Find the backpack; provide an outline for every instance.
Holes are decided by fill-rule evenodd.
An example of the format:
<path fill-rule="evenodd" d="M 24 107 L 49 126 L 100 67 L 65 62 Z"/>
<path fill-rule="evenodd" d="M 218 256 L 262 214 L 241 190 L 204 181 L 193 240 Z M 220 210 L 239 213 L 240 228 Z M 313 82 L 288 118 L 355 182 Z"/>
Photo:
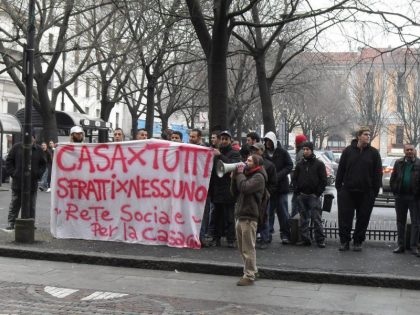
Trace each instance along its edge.
<path fill-rule="evenodd" d="M 261 228 L 265 225 L 267 218 L 267 209 L 269 202 L 270 198 L 270 194 L 267 188 L 267 183 L 266 183 L 261 199 L 259 203 L 259 207 L 258 212 L 259 212 L 258 219 L 258 227 Z"/>

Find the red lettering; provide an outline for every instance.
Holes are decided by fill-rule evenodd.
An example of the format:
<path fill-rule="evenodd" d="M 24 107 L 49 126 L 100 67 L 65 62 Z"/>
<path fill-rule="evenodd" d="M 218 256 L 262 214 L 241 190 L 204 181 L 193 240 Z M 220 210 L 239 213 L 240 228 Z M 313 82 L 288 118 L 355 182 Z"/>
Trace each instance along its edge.
<path fill-rule="evenodd" d="M 81 170 L 85 162 L 88 162 L 89 166 L 89 171 L 90 173 L 94 173 L 95 172 L 95 168 L 91 157 L 90 152 L 88 147 L 84 145 L 84 146 L 81 147 L 81 151 L 79 159 L 79 163 L 78 170 Z"/>
<path fill-rule="evenodd" d="M 149 236 L 149 233 L 153 233 L 153 227 L 148 227 L 150 228 L 147 228 L 142 231 L 142 235 L 143 239 L 147 240 L 148 241 L 154 241 L 157 239 L 151 236 Z"/>
<path fill-rule="evenodd" d="M 70 220 L 71 219 L 78 220 L 78 217 L 73 213 L 77 213 L 78 212 L 78 208 L 76 204 L 68 203 L 67 205 L 67 209 L 65 210 L 66 216 L 66 221 Z"/>
<path fill-rule="evenodd" d="M 185 224 L 185 220 L 184 222 L 182 213 L 178 212 L 175 214 L 175 218 L 174 218 L 176 223 L 181 225 Z"/>
<path fill-rule="evenodd" d="M 96 168 L 100 171 L 104 171 L 108 169 L 110 165 L 110 161 L 107 154 L 105 153 L 100 152 L 101 149 L 105 149 L 105 150 L 109 149 L 109 146 L 106 144 L 100 144 L 96 146 L 95 145 L 94 152 L 95 155 L 104 159 L 106 163 L 104 166 L 101 166 L 101 164 L 96 164 Z"/>
<path fill-rule="evenodd" d="M 131 205 L 125 204 L 121 207 L 121 211 L 122 215 L 120 216 L 120 220 L 124 222 L 131 222 L 133 218 L 131 212 L 126 209 L 131 207 L 129 206 Z"/>
<path fill-rule="evenodd" d="M 58 178 L 57 183 L 58 188 L 56 192 L 58 197 L 61 198 L 65 198 L 68 196 L 69 192 L 67 189 L 67 179 L 65 178 Z"/>
<path fill-rule="evenodd" d="M 147 151 L 146 148 L 141 149 L 141 150 L 136 152 L 136 151 L 131 148 L 128 148 L 129 152 L 133 155 L 132 156 L 130 160 L 128 160 L 128 165 L 130 165 L 135 162 L 134 161 L 138 160 L 142 166 L 146 165 L 146 161 L 143 159 L 141 157 L 142 154 Z"/>
<path fill-rule="evenodd" d="M 126 163 L 126 158 L 120 144 L 117 144 L 114 151 L 114 154 L 111 161 L 111 169 L 114 170 L 116 161 L 121 161 L 122 171 L 125 173 L 129 172 L 128 171 Z"/>
<path fill-rule="evenodd" d="M 107 227 L 103 226 L 97 222 L 95 222 L 91 224 L 91 229 L 95 237 L 99 236 L 100 237 L 112 237 L 115 231 L 116 232 L 118 229 L 118 227 L 114 227 L 110 225 Z"/>
<path fill-rule="evenodd" d="M 165 149 L 163 155 L 163 165 L 166 171 L 171 172 L 172 172 L 178 167 L 179 163 L 180 155 L 179 157 L 179 152 L 177 149 L 175 152 L 168 150 L 170 149 Z M 168 164 L 168 161 L 173 159 L 172 155 L 175 155 L 175 162 L 174 160 L 173 165 L 171 168 Z M 168 158 L 168 154 L 170 153 L 174 153 L 170 155 L 170 158 Z"/>
<path fill-rule="evenodd" d="M 74 146 L 66 145 L 65 145 L 60 148 L 60 146 L 58 152 L 55 157 L 57 160 L 57 165 L 59 169 L 70 172 L 75 170 L 76 169 L 76 165 L 75 162 L 72 166 L 66 167 L 63 163 L 63 154 L 68 151 L 73 152 L 74 152 Z"/>
<path fill-rule="evenodd" d="M 150 181 L 146 179 L 142 179 L 141 181 L 142 193 L 142 198 L 150 198 L 151 196 L 151 194 L 149 192 L 149 183 Z"/>
<path fill-rule="evenodd" d="M 85 209 L 81 211 L 80 214 L 80 218 L 85 221 L 89 221 L 91 218 L 89 214 L 89 211 Z"/>

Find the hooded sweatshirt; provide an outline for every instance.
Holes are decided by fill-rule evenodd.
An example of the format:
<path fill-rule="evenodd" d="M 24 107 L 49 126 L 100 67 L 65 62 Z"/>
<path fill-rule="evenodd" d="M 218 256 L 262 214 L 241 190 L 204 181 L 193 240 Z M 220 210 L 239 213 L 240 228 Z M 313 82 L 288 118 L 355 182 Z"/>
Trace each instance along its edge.
<path fill-rule="evenodd" d="M 282 148 L 280 144 L 277 141 L 276 135 L 270 131 L 265 135 L 264 140 L 268 139 L 272 141 L 274 145 L 274 150 L 268 150 L 266 145 L 266 149 L 264 152 L 264 158 L 270 160 L 275 166 L 276 170 L 277 184 L 275 192 L 283 194 L 288 193 L 289 189 L 289 179 L 287 175 L 292 171 L 293 167 L 293 163 L 289 154 L 286 150 Z"/>

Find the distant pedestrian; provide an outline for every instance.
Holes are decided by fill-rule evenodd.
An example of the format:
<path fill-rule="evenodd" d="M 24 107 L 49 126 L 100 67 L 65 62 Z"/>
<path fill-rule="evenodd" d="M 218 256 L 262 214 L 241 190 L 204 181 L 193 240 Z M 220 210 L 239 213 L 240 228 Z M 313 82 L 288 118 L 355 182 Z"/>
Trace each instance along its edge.
<path fill-rule="evenodd" d="M 114 131 L 114 142 L 123 142 L 125 139 L 125 135 L 122 129 L 120 128 L 116 128 Z"/>
<path fill-rule="evenodd" d="M 16 143 L 11 149 L 6 159 L 6 169 L 12 178 L 12 184 L 11 186 L 12 196 L 9 208 L 7 230 L 13 230 L 21 208 L 22 198 L 21 199 L 22 189 L 23 143 Z M 32 131 L 31 162 L 31 182 L 29 218 L 35 218 L 36 202 L 37 197 L 38 183 L 46 169 L 46 162 L 43 151 L 39 145 L 35 143 L 35 135 Z"/>
<path fill-rule="evenodd" d="M 299 163 L 297 163 L 292 179 L 297 197 L 296 200 L 299 206 L 300 222 L 300 231 L 301 241 L 296 245 L 311 246 L 310 229 L 310 221 L 313 220 L 314 226 L 314 234 L 318 247 L 325 248 L 325 237 L 323 230 L 321 216 L 321 202 L 320 197 L 324 191 L 327 184 L 327 178 L 325 166 L 323 162 L 317 159 L 313 152 L 314 146 L 312 142 L 304 142 L 302 145 L 303 157 Z"/>
<path fill-rule="evenodd" d="M 208 144 L 205 143 L 202 138 L 202 133 L 200 129 L 192 129 L 189 135 L 189 143 L 197 145 L 204 146 L 208 147 Z"/>
<path fill-rule="evenodd" d="M 221 179 L 217 174 L 217 164 L 219 160 L 226 164 L 240 162 L 240 156 L 238 152 L 232 149 L 232 141 L 231 134 L 227 129 L 219 133 L 220 143 L 219 148 L 214 150 L 214 163 L 209 188 L 209 193 L 211 197 L 211 200 L 214 205 L 213 216 L 215 227 L 215 235 L 212 241 L 209 245 L 214 246 L 221 246 L 221 240 L 222 236 L 226 235 L 228 248 L 234 248 L 235 234 L 234 209 L 235 203 L 235 199 L 230 192 L 231 180 L 231 172 L 226 173 Z"/>
<path fill-rule="evenodd" d="M 45 165 L 47 166 L 41 179 L 41 185 L 40 183 L 39 189 L 42 191 L 50 192 L 50 184 L 52 165 L 52 154 L 47 145 L 44 141 L 41 145 L 42 150 L 47 164 Z"/>
<path fill-rule="evenodd" d="M 263 158 L 263 165 L 265 170 L 267 174 L 267 188 L 270 194 L 270 196 L 274 194 L 277 186 L 277 177 L 275 165 L 268 159 L 264 158 L 264 154 L 265 148 L 264 144 L 260 142 L 256 142 L 256 143 L 250 146 L 251 154 L 257 154 Z M 271 241 L 270 227 L 269 223 L 270 203 L 268 203 L 267 208 L 267 216 L 265 224 L 259 225 L 257 232 L 260 233 L 260 237 L 257 241 L 257 248 L 262 249 L 266 249 Z"/>
<path fill-rule="evenodd" d="M 302 144 L 306 142 L 307 138 L 304 134 L 300 134 L 295 136 L 295 159 L 294 163 L 295 167 L 303 158 L 303 155 Z M 299 206 L 297 202 L 297 196 L 294 190 L 291 201 L 291 216 L 292 218 L 296 216 L 299 212 Z"/>
<path fill-rule="evenodd" d="M 173 131 L 171 135 L 170 140 L 173 142 L 177 142 L 182 143 L 183 141 L 183 134 L 179 131 Z"/>
<path fill-rule="evenodd" d="M 70 129 L 70 142 L 73 143 L 83 143 L 84 139 L 84 131 L 82 127 L 78 126 L 75 126 Z"/>
<path fill-rule="evenodd" d="M 410 247 L 413 254 L 419 255 L 418 244 L 419 246 L 420 216 L 420 209 L 419 205 L 420 199 L 420 159 L 415 156 L 415 147 L 411 144 L 404 144 L 404 157 L 396 161 L 394 165 L 390 181 L 391 190 L 395 196 L 395 205 L 397 225 L 398 235 L 398 247 L 392 252 L 397 253 L 403 253 L 405 250 L 405 230 L 407 219 L 407 212 L 410 211 L 411 225 L 411 230 Z"/>
<path fill-rule="evenodd" d="M 277 186 L 270 198 L 270 213 L 269 217 L 270 233 L 275 233 L 274 232 L 275 213 L 277 215 L 280 227 L 280 237 L 282 244 L 286 245 L 290 243 L 290 228 L 288 206 L 289 180 L 288 175 L 293 170 L 293 163 L 289 154 L 286 150 L 282 148 L 275 135 L 274 132 L 268 132 L 264 137 L 265 150 L 264 154 L 264 158 L 270 160 L 275 166 L 276 170 Z M 270 241 L 271 239 L 271 234 L 270 235 Z"/>
<path fill-rule="evenodd" d="M 238 286 L 246 286 L 254 284 L 255 276 L 257 272 L 256 259 L 256 233 L 257 229 L 260 205 L 265 188 L 265 184 L 267 180 L 267 175 L 263 166 L 263 160 L 261 156 L 255 154 L 248 157 L 245 165 L 240 163 L 234 173 L 231 187 L 233 195 L 238 195 L 237 202 L 235 208 L 235 214 L 236 222 L 235 227 L 238 246 L 244 265 L 243 272 L 243 276 L 237 283 Z"/>
<path fill-rule="evenodd" d="M 370 144 L 371 133 L 369 128 L 363 126 L 357 133 L 357 139 L 354 139 L 348 147 L 346 147 L 341 156 L 336 178 L 335 186 L 337 190 L 340 245 L 339 250 L 344 251 L 349 250 L 354 213 L 356 212 L 356 220 L 355 229 L 353 235 L 353 251 L 362 251 L 362 244 L 365 240 L 366 231 L 369 223 L 372 210 L 381 185 L 382 173 L 382 163 L 380 155 L 377 149 L 373 148 Z"/>
<path fill-rule="evenodd" d="M 148 133 L 146 129 L 142 128 L 143 129 L 139 129 L 136 134 L 136 140 L 147 140 L 148 138 Z"/>

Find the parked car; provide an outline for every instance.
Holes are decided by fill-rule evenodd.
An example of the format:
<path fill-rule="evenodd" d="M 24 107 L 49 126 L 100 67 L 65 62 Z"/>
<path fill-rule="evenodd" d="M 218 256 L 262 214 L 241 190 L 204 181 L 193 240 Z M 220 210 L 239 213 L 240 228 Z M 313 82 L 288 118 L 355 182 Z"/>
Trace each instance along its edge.
<path fill-rule="evenodd" d="M 382 188 L 383 192 L 389 192 L 391 191 L 390 184 L 390 180 L 393 169 L 396 161 L 402 157 L 390 156 L 385 158 L 382 161 L 382 174 L 383 172 L 382 181 Z"/>

